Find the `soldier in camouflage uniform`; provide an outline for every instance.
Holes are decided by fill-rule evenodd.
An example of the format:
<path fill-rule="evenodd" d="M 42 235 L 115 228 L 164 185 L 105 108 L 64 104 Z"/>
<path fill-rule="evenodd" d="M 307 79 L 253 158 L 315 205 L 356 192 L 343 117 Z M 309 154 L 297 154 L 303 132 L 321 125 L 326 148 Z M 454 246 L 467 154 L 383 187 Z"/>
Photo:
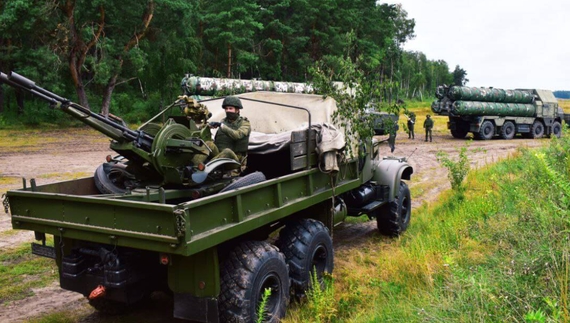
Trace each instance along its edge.
<path fill-rule="evenodd" d="M 430 115 L 429 114 L 426 116 L 426 120 L 424 122 L 423 126 L 425 129 L 426 136 L 425 139 L 426 143 L 428 140 L 428 135 L 430 143 L 432 140 L 432 130 L 434 123 L 434 121 L 432 120 Z"/>
<path fill-rule="evenodd" d="M 213 159 L 222 158 L 231 158 L 241 163 L 243 170 L 246 161 L 249 138 L 251 131 L 251 125 L 247 118 L 240 116 L 240 111 L 243 107 L 240 98 L 233 96 L 229 96 L 224 99 L 222 106 L 226 113 L 226 117 L 220 122 L 209 122 L 210 128 L 219 128 L 215 136 L 214 145 L 210 142 L 208 145 L 212 150 Z"/>

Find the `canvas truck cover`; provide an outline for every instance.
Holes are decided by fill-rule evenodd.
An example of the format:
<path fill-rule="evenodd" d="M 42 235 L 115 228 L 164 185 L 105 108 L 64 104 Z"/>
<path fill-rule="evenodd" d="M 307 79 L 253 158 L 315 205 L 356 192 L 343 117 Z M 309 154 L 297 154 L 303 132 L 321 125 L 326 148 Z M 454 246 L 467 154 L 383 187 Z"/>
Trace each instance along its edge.
<path fill-rule="evenodd" d="M 309 112 L 311 125 L 326 124 L 333 124 L 332 115 L 337 108 L 335 100 L 331 98 L 323 99 L 323 95 L 292 93 L 264 92 L 260 91 L 236 95 L 242 99 L 243 110 L 239 114 L 250 121 L 252 129 L 248 152 L 253 153 L 264 153 L 279 150 L 287 146 L 290 140 L 292 131 L 306 129 L 309 123 Z M 226 116 L 222 106 L 223 98 L 201 102 L 213 113 L 209 121 L 220 121 Z M 282 106 L 282 105 L 304 108 L 305 110 Z M 275 104 L 269 104 L 264 102 L 270 102 Z"/>

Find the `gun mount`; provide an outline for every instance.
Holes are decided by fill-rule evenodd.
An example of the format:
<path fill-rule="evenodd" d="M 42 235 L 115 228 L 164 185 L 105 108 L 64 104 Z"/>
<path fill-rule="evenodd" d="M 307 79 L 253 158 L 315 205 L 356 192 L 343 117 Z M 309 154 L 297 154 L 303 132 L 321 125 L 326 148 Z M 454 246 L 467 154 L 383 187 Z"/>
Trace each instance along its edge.
<path fill-rule="evenodd" d="M 222 158 L 208 161 L 211 151 L 206 144 L 206 140 L 211 140 L 211 134 L 206 122 L 210 115 L 206 107 L 190 97 L 182 96 L 155 116 L 135 130 L 129 129 L 122 119 L 111 115 L 107 117 L 95 113 L 80 105 L 38 86 L 32 81 L 14 72 L 7 74 L 0 72 L 0 82 L 27 92 L 48 102 L 52 108 L 60 110 L 111 138 L 110 148 L 123 157 L 107 160 L 96 172 L 96 178 L 103 176 L 115 187 L 110 189 L 99 183 L 98 188 L 106 193 L 120 193 L 137 187 L 156 186 L 193 187 L 208 181 L 224 180 L 225 170 L 238 168 L 240 164 L 232 159 Z"/>

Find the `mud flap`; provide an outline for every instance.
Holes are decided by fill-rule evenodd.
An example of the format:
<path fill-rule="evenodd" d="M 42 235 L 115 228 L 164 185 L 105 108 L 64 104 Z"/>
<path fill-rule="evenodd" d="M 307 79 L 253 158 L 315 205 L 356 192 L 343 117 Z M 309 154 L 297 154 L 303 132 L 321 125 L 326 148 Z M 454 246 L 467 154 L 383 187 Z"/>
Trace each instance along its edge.
<path fill-rule="evenodd" d="M 55 248 L 51 246 L 42 245 L 35 243 L 31 243 L 31 248 L 32 254 L 48 258 L 55 259 L 56 259 L 56 257 Z"/>
<path fill-rule="evenodd" d="M 213 323 L 219 323 L 218 310 L 218 303 L 216 298 L 206 297 L 197 297 L 188 293 L 174 293 L 174 317 L 180 319 L 184 319 L 198 322 Z"/>

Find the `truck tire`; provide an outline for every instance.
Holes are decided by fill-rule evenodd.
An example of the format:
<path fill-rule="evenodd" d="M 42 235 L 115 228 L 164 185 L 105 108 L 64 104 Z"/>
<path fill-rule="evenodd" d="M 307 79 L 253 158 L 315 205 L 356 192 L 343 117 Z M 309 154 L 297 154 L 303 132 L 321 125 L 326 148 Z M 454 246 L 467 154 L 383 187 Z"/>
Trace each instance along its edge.
<path fill-rule="evenodd" d="M 304 219 L 289 224 L 280 231 L 276 246 L 284 253 L 289 270 L 292 286 L 298 296 L 304 295 L 311 285 L 311 274 L 316 270 L 317 278 L 322 285 L 325 272 L 331 274 L 334 268 L 334 252 L 332 242 L 328 228 L 322 222 L 312 219 Z"/>
<path fill-rule="evenodd" d="M 265 317 L 262 322 L 278 323 L 285 314 L 286 308 L 289 302 L 290 284 L 284 255 L 274 246 L 266 242 L 256 241 L 247 241 L 240 244 L 230 252 L 228 256 L 221 264 L 221 290 L 218 298 L 219 306 L 219 317 L 221 322 L 257 322 L 258 308 L 266 288 L 270 288 L 271 292 L 266 304 Z"/>
<path fill-rule="evenodd" d="M 247 175 L 243 177 L 239 178 L 234 182 L 223 188 L 220 192 L 220 193 L 239 188 L 251 185 L 265 181 L 266 179 L 265 175 L 261 172 L 257 171 L 255 172 Z"/>
<path fill-rule="evenodd" d="M 97 188 L 102 194 L 121 194 L 125 193 L 127 189 L 125 185 L 126 177 L 129 177 L 129 173 L 125 170 L 119 167 L 117 167 L 112 163 L 102 163 L 96 170 L 94 174 L 94 181 Z"/>
<path fill-rule="evenodd" d="M 106 315 L 117 315 L 124 314 L 128 311 L 130 307 L 126 304 L 104 298 L 98 298 L 89 300 L 89 305 L 93 307 L 96 310 Z"/>
<path fill-rule="evenodd" d="M 561 123 L 557 121 L 555 121 L 552 125 L 551 132 L 555 137 L 559 138 L 561 137 L 562 129 Z"/>
<path fill-rule="evenodd" d="M 450 130 L 451 133 L 454 138 L 459 139 L 464 139 L 466 136 L 468 132 L 468 130 L 464 129 L 457 129 L 453 130 Z"/>
<path fill-rule="evenodd" d="M 487 120 L 482 123 L 480 130 L 477 137 L 482 140 L 489 140 L 493 138 L 495 130 L 495 128 L 494 124 L 490 121 Z"/>
<path fill-rule="evenodd" d="M 538 120 L 535 120 L 531 128 L 531 130 L 530 137 L 534 139 L 538 139 L 543 137 L 544 133 L 544 126 L 542 122 Z"/>
<path fill-rule="evenodd" d="M 516 128 L 514 123 L 510 121 L 508 121 L 504 123 L 500 130 L 500 135 L 502 139 L 508 140 L 513 139 L 516 133 Z"/>
<path fill-rule="evenodd" d="M 394 201 L 388 203 L 375 212 L 375 216 L 377 220 L 377 226 L 380 233 L 384 235 L 393 236 L 397 236 L 404 232 L 409 225 L 411 217 L 411 202 L 410 191 L 406 183 L 400 181 L 400 185 L 397 198 L 395 197 Z"/>

